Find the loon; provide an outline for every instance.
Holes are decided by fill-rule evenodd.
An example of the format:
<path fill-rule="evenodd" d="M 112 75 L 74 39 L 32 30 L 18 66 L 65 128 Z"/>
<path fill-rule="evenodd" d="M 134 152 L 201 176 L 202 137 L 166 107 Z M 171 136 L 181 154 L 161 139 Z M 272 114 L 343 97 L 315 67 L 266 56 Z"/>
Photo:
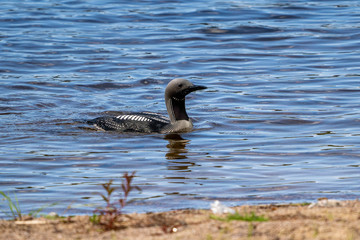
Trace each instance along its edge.
<path fill-rule="evenodd" d="M 147 112 L 133 113 L 123 114 L 115 116 L 109 116 L 99 117 L 89 121 L 87 123 L 94 126 L 99 129 L 107 131 L 132 132 L 141 133 L 171 133 L 188 132 L 192 130 L 193 124 L 186 111 L 185 104 L 185 96 L 194 91 L 205 89 L 207 87 L 192 84 L 190 81 L 180 78 L 176 78 L 169 82 L 165 90 L 165 102 L 169 118 L 157 113 Z"/>

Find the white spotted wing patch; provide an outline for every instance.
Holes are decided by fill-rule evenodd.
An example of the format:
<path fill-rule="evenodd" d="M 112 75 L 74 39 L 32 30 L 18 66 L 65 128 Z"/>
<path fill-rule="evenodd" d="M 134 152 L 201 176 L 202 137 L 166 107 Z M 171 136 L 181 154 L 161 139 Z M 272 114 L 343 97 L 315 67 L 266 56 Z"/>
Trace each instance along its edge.
<path fill-rule="evenodd" d="M 147 117 L 154 121 L 156 121 L 164 123 L 169 123 L 170 121 L 170 119 L 162 115 L 157 113 L 147 112 L 141 112 L 141 114 L 143 114 Z"/>
<path fill-rule="evenodd" d="M 131 115 L 120 115 L 116 117 L 117 119 L 122 120 L 129 120 L 134 121 L 145 122 L 149 122 L 153 120 L 144 116 L 138 115 L 133 115 L 129 114 Z"/>
<path fill-rule="evenodd" d="M 143 113 L 137 114 L 127 114 L 116 116 L 117 119 L 122 120 L 132 121 L 145 122 L 149 122 L 156 121 L 166 123 L 170 122 L 169 121 L 169 119 L 159 114 L 144 112 Z"/>

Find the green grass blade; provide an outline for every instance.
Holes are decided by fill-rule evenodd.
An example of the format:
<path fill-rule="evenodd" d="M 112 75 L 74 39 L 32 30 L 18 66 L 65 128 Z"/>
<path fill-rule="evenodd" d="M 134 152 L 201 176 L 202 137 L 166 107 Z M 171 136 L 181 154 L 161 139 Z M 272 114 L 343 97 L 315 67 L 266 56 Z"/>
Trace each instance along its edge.
<path fill-rule="evenodd" d="M 17 219 L 17 218 L 21 219 L 22 216 L 21 211 L 19 205 L 18 199 L 17 198 L 15 193 L 15 204 L 13 201 L 9 196 L 9 194 L 6 194 L 2 191 L 0 191 L 0 193 L 4 198 L 7 202 L 7 204 L 11 213 L 13 219 Z"/>
<path fill-rule="evenodd" d="M 18 199 L 15 193 L 14 193 L 16 205 L 14 206 L 17 213 L 18 218 L 21 219 L 22 219 L 22 215 L 18 200 Z"/>
<path fill-rule="evenodd" d="M 46 204 L 37 209 L 30 211 L 29 215 L 33 217 L 34 218 L 38 217 L 38 214 L 44 210 L 45 208 L 52 207 L 58 204 L 58 202 L 54 202 L 56 203 Z"/>

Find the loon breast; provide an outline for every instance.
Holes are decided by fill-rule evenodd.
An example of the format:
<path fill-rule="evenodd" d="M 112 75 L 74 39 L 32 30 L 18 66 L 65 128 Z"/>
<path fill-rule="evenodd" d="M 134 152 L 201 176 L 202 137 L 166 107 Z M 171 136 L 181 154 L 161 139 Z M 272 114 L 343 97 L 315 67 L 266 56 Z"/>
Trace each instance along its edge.
<path fill-rule="evenodd" d="M 143 112 L 139 113 L 131 113 L 123 114 L 116 116 L 107 116 L 96 118 L 87 122 L 102 130 L 109 131 L 133 132 L 150 133 L 161 133 L 163 129 L 167 127 L 170 123 L 170 119 L 160 114 L 148 112 Z"/>

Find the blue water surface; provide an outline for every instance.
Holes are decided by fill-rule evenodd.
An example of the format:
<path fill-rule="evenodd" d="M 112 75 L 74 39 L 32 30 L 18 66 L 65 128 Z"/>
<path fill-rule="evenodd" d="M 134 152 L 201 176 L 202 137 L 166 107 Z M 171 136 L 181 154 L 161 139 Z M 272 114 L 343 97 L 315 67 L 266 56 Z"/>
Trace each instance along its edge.
<path fill-rule="evenodd" d="M 269 1 L 265 0 L 241 1 L 181 1 L 177 0 L 151 1 L 107 1 L 101 0 L 79 1 L 28 0 L 24 1 L 1 1 L 0 11 L 0 190 L 18 197 L 22 212 L 27 213 L 46 204 L 58 203 L 44 211 L 55 211 L 60 214 L 90 214 L 101 203 L 101 184 L 113 179 L 119 187 L 123 173 L 137 171 L 133 182 L 143 190 L 134 190 L 129 197 L 131 201 L 125 210 L 129 212 L 143 212 L 190 208 L 209 208 L 209 203 L 217 199 L 230 206 L 248 204 L 315 201 L 319 197 L 342 199 L 357 199 L 360 194 L 360 110 L 360 1 Z M 185 78 L 197 84 L 205 85 L 209 89 L 189 95 L 187 99 L 188 112 L 194 122 L 194 132 L 173 136 L 154 134 L 142 135 L 95 131 L 83 122 L 111 111 L 151 111 L 167 114 L 163 98 L 165 86 L 170 80 L 178 77 Z M 2 201 L 0 217 L 6 217 L 7 207 Z"/>

